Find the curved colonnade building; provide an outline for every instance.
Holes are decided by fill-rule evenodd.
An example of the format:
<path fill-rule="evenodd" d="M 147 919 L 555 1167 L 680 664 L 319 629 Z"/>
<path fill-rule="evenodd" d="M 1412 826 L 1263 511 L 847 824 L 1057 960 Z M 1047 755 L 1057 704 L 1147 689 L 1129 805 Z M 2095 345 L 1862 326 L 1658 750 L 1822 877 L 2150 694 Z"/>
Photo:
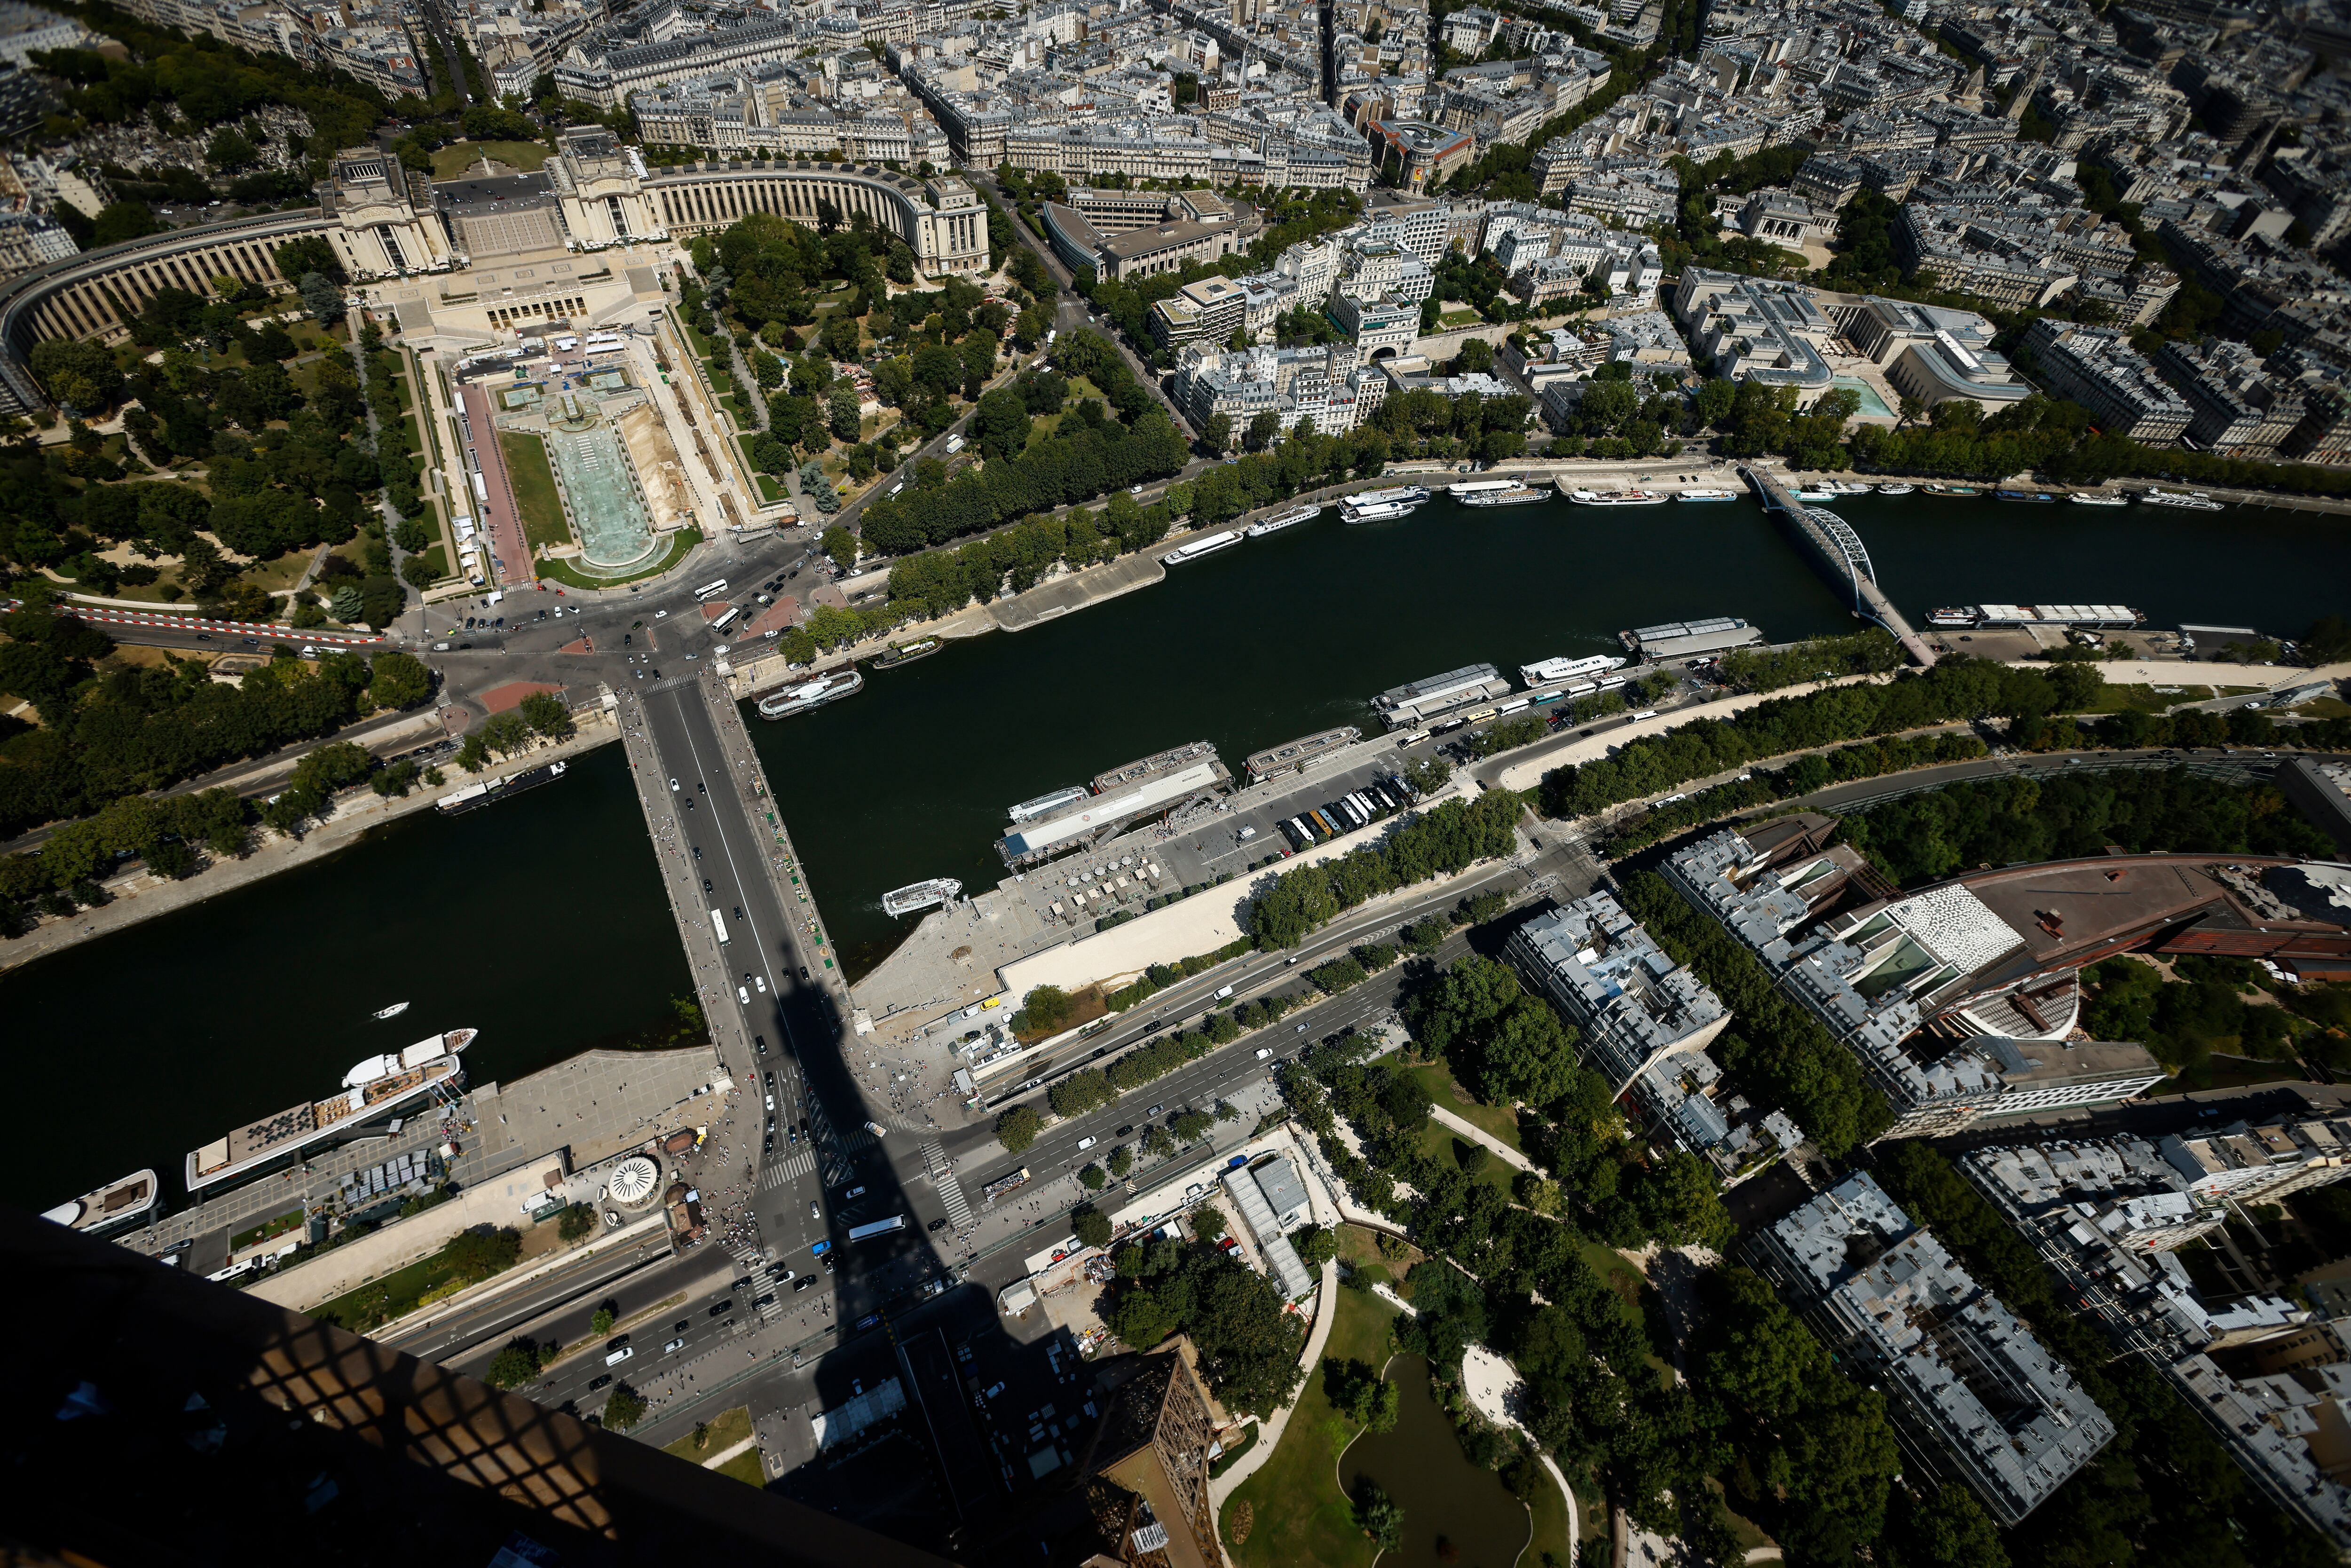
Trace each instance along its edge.
<path fill-rule="evenodd" d="M 403 333 L 440 337 L 450 349 L 494 345 L 559 322 L 579 328 L 632 325 L 661 311 L 663 243 L 720 229 L 756 211 L 817 227 L 830 207 L 842 224 L 860 214 L 909 246 L 921 270 L 934 276 L 987 270 L 987 210 L 967 183 L 949 175 L 920 181 L 879 168 L 783 162 L 698 163 L 654 172 L 601 127 L 576 127 L 560 133 L 559 151 L 538 173 L 432 182 L 376 148 L 353 149 L 338 156 L 316 207 L 166 232 L 59 261 L 0 283 L 0 413 L 33 413 L 49 405 L 27 368 L 34 344 L 60 337 L 120 341 L 139 312 L 165 287 L 213 297 L 221 277 L 278 290 L 293 287 L 275 260 L 276 248 L 308 236 L 325 238 L 371 307 L 397 317 Z"/>

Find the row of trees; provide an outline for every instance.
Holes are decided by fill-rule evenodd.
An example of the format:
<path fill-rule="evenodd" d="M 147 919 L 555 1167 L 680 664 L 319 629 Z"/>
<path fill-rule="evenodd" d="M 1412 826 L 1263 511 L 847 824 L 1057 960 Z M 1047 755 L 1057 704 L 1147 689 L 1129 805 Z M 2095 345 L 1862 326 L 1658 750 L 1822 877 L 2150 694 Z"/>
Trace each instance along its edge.
<path fill-rule="evenodd" d="M 1414 816 L 1377 847 L 1362 847 L 1339 859 L 1281 873 L 1254 901 L 1248 916 L 1248 929 L 1260 949 L 1290 948 L 1340 914 L 1380 894 L 1437 877 L 1455 874 L 1479 861 L 1508 855 L 1515 847 L 1515 823 L 1523 805 L 1509 791 L 1491 791 L 1470 801 L 1454 798 Z"/>
<path fill-rule="evenodd" d="M 432 693 L 431 673 L 410 654 L 329 652 L 314 663 L 286 657 L 234 685 L 211 681 L 198 662 L 174 662 L 94 673 L 92 664 L 113 644 L 77 618 L 27 608 L 0 620 L 0 692 L 32 702 L 41 715 L 38 727 L 0 719 L 0 835 L 13 835 L 45 822 L 91 815 L 123 796 L 158 789 L 225 764 L 339 729 L 368 711 L 422 704 Z"/>
<path fill-rule="evenodd" d="M 1628 742 L 1613 757 L 1555 769 L 1542 778 L 1540 799 L 1546 816 L 1577 817 L 1754 761 L 1865 737 L 1891 734 L 1959 720 L 1994 716 L 2043 718 L 2053 711 L 2078 710 L 2093 702 L 2105 683 L 2095 668 L 2083 664 L 2054 664 L 2044 671 L 2017 668 L 1954 656 L 1924 672 L 1904 672 L 1889 681 L 1858 684 L 1795 697 L 1771 699 L 1731 718 L 1701 720 Z"/>
<path fill-rule="evenodd" d="M 1022 423 L 1054 392 L 1052 382 L 1032 376 L 985 411 L 979 435 L 1003 454 L 940 485 L 925 486 L 923 474 L 906 492 L 869 502 L 861 525 L 867 544 L 883 554 L 904 555 L 1018 518 L 1177 473 L 1189 457 L 1189 442 L 1149 392 L 1133 379 L 1123 360 L 1096 336 L 1081 330 L 1057 347 L 1053 360 L 1062 377 L 1085 376 L 1102 388 L 1109 403 L 1081 398 L 1050 439 L 1033 440 Z"/>
<path fill-rule="evenodd" d="M 2109 846 L 2145 852 L 2329 856 L 2330 842 L 2268 784 L 2232 784 L 2177 768 L 1989 779 L 1961 782 L 1885 802 L 1844 820 L 1843 837 L 1905 887 L 1938 880 L 1971 866 L 2025 863 L 2097 855 Z"/>

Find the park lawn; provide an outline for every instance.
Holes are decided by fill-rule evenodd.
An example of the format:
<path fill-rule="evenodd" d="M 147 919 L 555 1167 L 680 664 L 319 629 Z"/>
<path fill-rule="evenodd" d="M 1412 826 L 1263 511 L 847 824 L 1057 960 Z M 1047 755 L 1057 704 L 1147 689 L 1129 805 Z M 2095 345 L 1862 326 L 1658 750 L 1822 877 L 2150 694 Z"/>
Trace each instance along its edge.
<path fill-rule="evenodd" d="M 580 573 L 569 560 L 559 558 L 535 562 L 538 577 L 568 586 L 587 589 L 607 589 L 659 576 L 678 566 L 704 537 L 692 527 L 680 529 L 660 560 L 638 571 L 613 578 L 592 578 Z"/>
<path fill-rule="evenodd" d="M 574 542 L 556 486 L 544 441 L 536 432 L 501 431 L 497 434 L 528 544 L 535 549 L 540 546 L 561 547 Z"/>
<path fill-rule="evenodd" d="M 485 155 L 528 173 L 540 171 L 549 153 L 544 144 L 529 141 L 463 141 L 442 147 L 432 153 L 433 175 L 436 181 L 451 181 L 464 176 L 469 166 L 478 165 Z"/>
<path fill-rule="evenodd" d="M 465 1281 L 443 1251 L 438 1251 L 311 1310 L 309 1316 L 360 1333 L 409 1314 L 429 1299 L 451 1293 Z"/>
<path fill-rule="evenodd" d="M 436 580 L 450 575 L 445 548 L 443 542 L 437 540 L 420 552 L 433 570 Z"/>
<path fill-rule="evenodd" d="M 1439 1061 L 1411 1070 L 1437 1105 L 1472 1124 L 1520 1154 L 1524 1152 L 1515 1111 L 1510 1107 L 1490 1105 L 1478 1099 L 1454 1079 L 1447 1064 Z"/>
<path fill-rule="evenodd" d="M 763 472 L 755 472 L 754 476 L 764 503 L 773 504 L 788 498 L 788 494 L 773 476 Z"/>
<path fill-rule="evenodd" d="M 1223 1511 L 1224 1536 L 1236 1568 L 1372 1568 L 1376 1553 L 1352 1517 L 1352 1507 L 1338 1483 L 1338 1459 L 1357 1429 L 1334 1410 L 1325 1396 L 1319 1366 L 1311 1370 L 1279 1444 L 1264 1464 L 1228 1500 Z M 1334 1317 L 1324 1356 L 1385 1364 L 1394 1309 L 1366 1291 L 1343 1288 L 1335 1293 Z M 1247 1541 L 1232 1544 L 1233 1510 L 1246 1500 L 1254 1515 Z"/>
<path fill-rule="evenodd" d="M 1520 1561 L 1530 1568 L 1546 1568 L 1552 1560 L 1563 1568 L 1576 1563 L 1576 1542 L 1570 1537 L 1569 1510 L 1557 1484 L 1546 1469 L 1530 1506 L 1531 1528 L 1529 1548 Z"/>
<path fill-rule="evenodd" d="M 288 551 L 271 559 L 255 563 L 244 569 L 238 575 L 245 580 L 269 592 L 291 589 L 308 568 L 315 549 L 307 548 Z"/>
<path fill-rule="evenodd" d="M 1469 1140 L 1431 1117 L 1424 1128 L 1421 1140 L 1423 1152 L 1430 1158 L 1451 1164 L 1456 1162 L 1455 1146 L 1457 1143 L 1473 1144 L 1486 1157 L 1478 1177 L 1481 1182 L 1493 1187 L 1506 1197 L 1510 1197 L 1517 1169 L 1489 1149 Z"/>
<path fill-rule="evenodd" d="M 665 1446 L 663 1451 L 699 1464 L 752 1436 L 751 1419 L 747 1405 L 725 1411 L 709 1423 L 705 1444 L 696 1447 L 692 1432 Z"/>
<path fill-rule="evenodd" d="M 756 1447 L 746 1450 L 725 1463 L 715 1468 L 714 1473 L 726 1476 L 757 1488 L 764 1489 L 766 1485 L 761 1452 Z"/>

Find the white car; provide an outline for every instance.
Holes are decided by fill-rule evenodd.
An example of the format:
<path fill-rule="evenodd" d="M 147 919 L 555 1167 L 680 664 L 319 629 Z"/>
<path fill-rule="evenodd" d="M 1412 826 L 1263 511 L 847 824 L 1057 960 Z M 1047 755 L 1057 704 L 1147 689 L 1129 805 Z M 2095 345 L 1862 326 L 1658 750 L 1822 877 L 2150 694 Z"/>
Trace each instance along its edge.
<path fill-rule="evenodd" d="M 664 1347 L 663 1354 L 672 1354 L 684 1348 L 685 1342 L 684 1338 L 680 1337 L 668 1342 Z"/>
<path fill-rule="evenodd" d="M 768 989 L 763 977 L 755 977 L 755 985 L 758 992 L 763 995 L 767 993 Z"/>
<path fill-rule="evenodd" d="M 1256 1052 L 1256 1060 L 1262 1061 L 1270 1058 L 1273 1053 L 1270 1048 L 1260 1048 Z"/>
<path fill-rule="evenodd" d="M 679 791 L 680 788 L 679 781 L 673 777 L 668 779 L 668 785 L 674 793 Z"/>
<path fill-rule="evenodd" d="M 765 1108 L 769 1112 L 773 1112 L 775 1108 L 775 1098 L 771 1092 L 765 1095 Z"/>
<path fill-rule="evenodd" d="M 747 988 L 738 986 L 738 999 L 741 1005 L 747 1007 L 750 999 L 750 994 Z"/>

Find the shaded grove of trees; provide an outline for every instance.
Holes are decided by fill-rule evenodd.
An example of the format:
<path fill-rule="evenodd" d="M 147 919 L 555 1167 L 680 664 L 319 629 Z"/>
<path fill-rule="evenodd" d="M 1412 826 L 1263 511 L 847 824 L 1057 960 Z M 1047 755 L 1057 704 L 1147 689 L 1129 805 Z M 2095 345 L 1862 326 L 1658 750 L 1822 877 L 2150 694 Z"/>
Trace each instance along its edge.
<path fill-rule="evenodd" d="M 2128 851 L 2331 856 L 2331 842 L 2293 809 L 2270 784 L 2234 785 L 2175 768 L 1991 779 L 1959 782 L 1880 804 L 1844 820 L 1843 836 L 1904 887 L 1938 880 L 1971 867 L 2040 862 L 2099 854 L 2110 844 Z"/>
<path fill-rule="evenodd" d="M 1569 1470 L 1589 1469 L 1606 1494 L 1646 1528 L 1681 1534 L 1708 1562 L 1739 1562 L 1740 1552 L 1709 1484 L 1745 1454 L 1758 1466 L 1753 1515 L 1796 1552 L 1816 1542 L 1830 1549 L 1802 1558 L 1832 1562 L 1834 1543 L 1890 1539 L 1889 1514 L 1909 1505 L 1893 1480 L 1899 1465 L 1878 1399 L 1842 1379 L 1813 1337 L 1766 1292 L 1708 1313 L 1705 1325 L 1737 1337 L 1719 1358 L 1729 1373 L 1742 1373 L 1760 1352 L 1786 1375 L 1769 1390 L 1699 1375 L 1710 1364 L 1694 1354 L 1687 1382 L 1659 1375 L 1670 1349 L 1659 1317 L 1620 1291 L 1594 1261 L 1610 1258 L 1578 1202 L 1574 1219 L 1561 1216 L 1558 1191 L 1580 1179 L 1571 1160 L 1554 1166 L 1547 1118 L 1555 1107 L 1570 1121 L 1593 1113 L 1592 1095 L 1520 1112 L 1531 1151 L 1557 1179 L 1521 1176 L 1516 1198 L 1454 1157 L 1423 1152 L 1429 1100 L 1409 1068 L 1361 1059 L 1366 1041 L 1343 1036 L 1284 1071 L 1281 1088 L 1295 1117 L 1316 1134 L 1325 1158 L 1364 1204 L 1388 1213 L 1431 1255 L 1405 1277 L 1416 1317 L 1398 1329 L 1400 1348 L 1426 1354 L 1439 1379 L 1458 1379 L 1464 1348 L 1480 1343 L 1510 1356 L 1527 1385 L 1524 1416 L 1536 1441 Z M 1466 1436 L 1464 1452 L 1517 1485 L 1540 1476 L 1514 1475 L 1511 1446 L 1491 1431 Z M 1612 1128 L 1602 1155 L 1612 1166 L 1627 1157 L 1603 1084 L 1595 1101 Z M 1359 1158 L 1336 1135 L 1336 1117 L 1344 1115 L 1364 1149 Z M 1587 1153 L 1571 1135 L 1556 1143 L 1580 1159 Z M 1710 1177 L 1701 1184 L 1719 1212 Z"/>
<path fill-rule="evenodd" d="M 313 130 L 304 148 L 308 175 L 319 178 L 335 150 L 360 143 L 389 110 L 382 93 L 338 69 L 325 69 L 277 54 L 257 54 L 229 47 L 207 36 L 193 37 L 142 22 L 112 5 L 101 3 L 79 8 L 80 18 L 91 28 L 128 46 L 131 57 L 120 60 L 90 49 L 44 51 L 32 57 L 32 64 L 57 83 L 64 112 L 43 128 L 51 134 L 70 135 L 95 124 L 127 124 L 165 113 L 197 129 L 236 121 L 262 104 L 280 104 L 302 110 Z"/>
<path fill-rule="evenodd" d="M 1340 859 L 1281 873 L 1256 900 L 1248 915 L 1248 928 L 1260 948 L 1290 948 L 1341 913 L 1379 894 L 1437 876 L 1457 873 L 1477 861 L 1509 854 L 1515 846 L 1514 826 L 1522 806 L 1516 794 L 1494 790 L 1471 801 L 1451 799 L 1413 817 L 1380 846 L 1361 848 Z"/>
<path fill-rule="evenodd" d="M 1084 376 L 1102 387 L 1109 403 L 1082 398 L 1050 437 L 1034 441 L 1024 421 L 1054 394 L 1053 381 L 1030 375 L 1015 390 L 1023 401 L 1017 411 L 1006 401 L 982 407 L 979 434 L 989 461 L 936 483 L 918 466 L 916 483 L 900 495 L 872 500 L 862 516 L 862 534 L 871 548 L 883 554 L 905 555 L 1027 516 L 1179 472 L 1189 455 L 1189 443 L 1150 393 L 1133 379 L 1123 359 L 1093 334 L 1077 331 L 1055 349 L 1054 363 L 1062 377 Z"/>
<path fill-rule="evenodd" d="M 1541 780 L 1540 799 L 1544 815 L 1576 817 L 1757 760 L 1875 735 L 1885 735 L 1955 720 L 1998 716 L 2039 720 L 2053 712 L 2082 708 L 2095 699 L 2104 679 L 2095 668 L 2076 664 L 2031 671 L 1955 656 L 1925 672 L 1905 672 L 1889 682 L 1844 686 L 1803 696 L 1771 700 L 1729 719 L 1701 720 L 1628 742 L 1615 756 L 1552 770 Z"/>
<path fill-rule="evenodd" d="M 1233 1410 L 1265 1416 L 1289 1402 L 1302 1375 L 1297 1364 L 1307 1333 L 1300 1319 L 1286 1312 L 1279 1286 L 1203 1239 L 1182 1243 L 1168 1238 L 1122 1247 L 1114 1258 L 1118 1278 L 1105 1319 L 1122 1340 L 1137 1350 L 1148 1349 L 1173 1333 L 1186 1333 L 1198 1351 L 1198 1368 L 1221 1402 Z"/>
<path fill-rule="evenodd" d="M 2095 1039 L 2141 1041 L 2190 1089 L 2210 1084 L 2213 1052 L 2279 1061 L 2299 1054 L 2330 1070 L 2351 1066 L 2351 985 L 2280 985 L 2250 959 L 2216 955 L 2181 955 L 2169 959 L 2170 978 L 2153 963 L 2116 956 L 2085 972 L 2092 988 L 2084 1019 Z"/>
<path fill-rule="evenodd" d="M 409 706 L 430 695 L 430 678 L 418 660 L 405 653 L 328 653 L 314 663 L 286 657 L 233 685 L 212 682 L 200 662 L 182 661 L 96 672 L 92 666 L 113 644 L 77 618 L 43 610 L 22 610 L 0 619 L 0 691 L 33 703 L 42 722 L 0 719 L 0 835 L 13 835 L 44 822 L 89 815 L 126 795 L 158 789 L 236 759 L 266 754 L 295 741 L 330 733 L 379 706 Z"/>

